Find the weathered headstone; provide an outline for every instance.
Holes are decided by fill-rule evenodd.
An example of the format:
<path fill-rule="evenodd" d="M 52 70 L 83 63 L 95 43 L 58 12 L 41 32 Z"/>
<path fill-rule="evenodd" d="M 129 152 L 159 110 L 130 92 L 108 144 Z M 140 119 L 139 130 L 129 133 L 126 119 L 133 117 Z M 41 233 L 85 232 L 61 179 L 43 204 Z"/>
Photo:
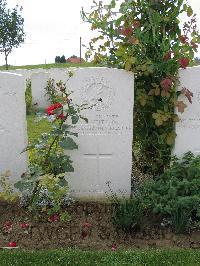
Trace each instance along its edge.
<path fill-rule="evenodd" d="M 36 104 L 38 108 L 46 108 L 48 105 L 48 96 L 45 95 L 45 90 L 43 89 L 47 86 L 47 82 L 49 78 L 50 80 L 50 73 L 46 72 L 41 72 L 37 73 L 33 73 L 31 76 L 31 87 L 33 100 L 33 104 Z"/>
<path fill-rule="evenodd" d="M 178 113 L 179 117 L 182 119 L 177 123 L 176 128 L 176 132 L 177 136 L 175 141 L 175 145 L 173 153 L 180 157 L 186 152 L 190 151 L 196 154 L 200 154 L 200 66 L 196 67 L 192 67 L 185 70 L 180 70 L 180 86 L 179 90 L 184 87 L 190 90 L 194 95 L 192 99 L 192 103 L 191 105 L 185 97 L 180 96 L 179 100 L 184 102 L 188 106 L 182 114 Z"/>
<path fill-rule="evenodd" d="M 82 121 L 77 125 L 75 130 L 80 134 L 77 140 L 79 146 L 78 150 L 73 151 L 72 156 L 75 172 L 68 177 L 69 185 L 75 197 L 88 199 L 106 198 L 106 194 L 110 194 L 108 183 L 115 194 L 119 196 L 129 196 L 131 191 L 132 150 L 133 126 L 134 79 L 133 73 L 127 72 L 123 70 L 103 68 L 84 68 L 76 70 L 74 75 L 68 83 L 70 90 L 74 91 L 72 96 L 77 104 L 86 103 L 94 107 L 84 111 L 84 116 L 88 118 L 89 122 L 88 124 Z"/>
<path fill-rule="evenodd" d="M 22 173 L 24 173 L 27 167 L 27 157 L 26 153 L 20 154 L 27 144 L 26 114 L 25 97 L 25 82 L 22 76 L 17 74 L 7 73 L 0 72 L 0 97 L 1 101 L 0 108 L 0 174 L 2 174 L 8 170 L 11 172 L 12 181 L 19 179 Z"/>

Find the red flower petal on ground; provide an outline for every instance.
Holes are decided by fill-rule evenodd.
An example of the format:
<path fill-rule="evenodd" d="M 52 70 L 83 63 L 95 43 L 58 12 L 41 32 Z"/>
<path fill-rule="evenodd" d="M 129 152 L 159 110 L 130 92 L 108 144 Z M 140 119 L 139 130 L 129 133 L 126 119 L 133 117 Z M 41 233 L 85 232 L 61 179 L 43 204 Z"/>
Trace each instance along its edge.
<path fill-rule="evenodd" d="M 84 231 L 81 233 L 82 239 L 83 239 L 87 237 L 88 235 L 88 233 Z"/>
<path fill-rule="evenodd" d="M 168 78 L 166 78 L 162 80 L 160 84 L 164 91 L 168 92 L 170 89 L 172 85 L 172 80 Z"/>
<path fill-rule="evenodd" d="M 180 58 L 178 61 L 181 67 L 184 69 L 189 65 L 189 59 L 187 58 Z"/>
<path fill-rule="evenodd" d="M 90 223 L 86 222 L 82 224 L 83 229 L 84 228 L 88 228 L 92 226 Z"/>
<path fill-rule="evenodd" d="M 112 245 L 111 250 L 114 251 L 118 250 L 117 249 L 117 245 L 115 243 L 113 244 Z"/>
<path fill-rule="evenodd" d="M 3 226 L 10 227 L 13 225 L 11 221 L 7 221 L 3 224 L 5 225 Z"/>
<path fill-rule="evenodd" d="M 27 223 L 21 223 L 20 226 L 22 229 L 26 229 L 29 228 L 29 224 Z"/>
<path fill-rule="evenodd" d="M 56 222 L 60 220 L 60 216 L 57 214 L 53 214 L 55 215 L 51 215 L 48 219 L 48 221 L 52 222 Z"/>
<path fill-rule="evenodd" d="M 3 226 L 3 228 L 4 232 L 9 233 L 12 231 L 13 227 L 13 225 L 11 221 L 6 221 Z"/>
<path fill-rule="evenodd" d="M 8 247 L 17 247 L 17 243 L 15 242 L 9 242 L 8 245 Z"/>

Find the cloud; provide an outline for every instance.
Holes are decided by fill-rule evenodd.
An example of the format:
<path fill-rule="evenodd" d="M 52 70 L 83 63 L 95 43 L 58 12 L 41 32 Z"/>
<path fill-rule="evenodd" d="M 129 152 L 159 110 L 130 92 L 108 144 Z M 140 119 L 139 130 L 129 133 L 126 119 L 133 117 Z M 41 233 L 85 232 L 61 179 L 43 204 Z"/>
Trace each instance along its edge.
<path fill-rule="evenodd" d="M 80 11 L 82 6 L 86 10 L 90 10 L 90 8 L 93 4 L 93 0 L 18 0 L 7 0 L 7 2 L 10 7 L 14 7 L 17 3 L 21 6 L 23 6 L 23 15 L 25 22 L 26 41 L 20 48 L 14 49 L 8 60 L 10 64 L 20 65 L 29 64 L 37 64 L 47 62 L 47 63 L 54 62 L 55 56 L 64 54 L 67 57 L 73 54 L 79 55 L 79 39 L 82 35 L 83 43 L 87 44 L 94 33 L 90 31 L 90 25 L 81 21 Z M 199 0 L 189 0 L 194 10 L 198 14 L 197 18 L 200 17 L 200 13 Z M 0 64 L 4 64 L 4 60 L 3 56 L 0 56 Z M 105 4 L 111 0 L 104 0 Z M 198 25 L 200 29 L 200 24 L 198 24 Z"/>

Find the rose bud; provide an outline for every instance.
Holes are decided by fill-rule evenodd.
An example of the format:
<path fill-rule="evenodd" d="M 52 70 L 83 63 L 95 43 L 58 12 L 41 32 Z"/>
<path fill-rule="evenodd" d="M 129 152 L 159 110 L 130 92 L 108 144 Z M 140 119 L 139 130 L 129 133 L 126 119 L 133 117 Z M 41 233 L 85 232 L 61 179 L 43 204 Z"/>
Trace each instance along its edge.
<path fill-rule="evenodd" d="M 188 39 L 188 37 L 184 35 L 180 35 L 182 36 L 179 36 L 179 41 L 180 39 L 181 43 L 186 44 Z"/>
<path fill-rule="evenodd" d="M 180 58 L 178 61 L 181 67 L 184 69 L 189 65 L 189 59 L 187 58 Z"/>
<path fill-rule="evenodd" d="M 172 80 L 168 78 L 166 78 L 162 80 L 160 84 L 163 89 L 168 92 L 170 89 L 172 85 Z"/>

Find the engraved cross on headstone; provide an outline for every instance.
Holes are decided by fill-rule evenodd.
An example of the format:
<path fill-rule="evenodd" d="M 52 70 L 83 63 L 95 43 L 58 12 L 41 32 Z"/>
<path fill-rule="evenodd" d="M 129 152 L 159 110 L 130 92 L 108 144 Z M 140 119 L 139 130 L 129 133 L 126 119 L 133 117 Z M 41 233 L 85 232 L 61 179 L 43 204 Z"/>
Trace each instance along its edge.
<path fill-rule="evenodd" d="M 97 161 L 97 166 L 96 173 L 99 181 L 99 179 L 101 174 L 100 171 L 100 161 L 103 159 L 112 159 L 113 157 L 113 153 L 111 152 L 105 152 L 105 153 L 100 151 L 100 144 L 98 140 L 98 136 L 96 139 L 96 151 L 98 152 L 86 153 L 83 154 L 84 158 L 92 159 L 96 159 Z M 104 147 L 101 147 L 101 151 L 102 149 Z"/>

